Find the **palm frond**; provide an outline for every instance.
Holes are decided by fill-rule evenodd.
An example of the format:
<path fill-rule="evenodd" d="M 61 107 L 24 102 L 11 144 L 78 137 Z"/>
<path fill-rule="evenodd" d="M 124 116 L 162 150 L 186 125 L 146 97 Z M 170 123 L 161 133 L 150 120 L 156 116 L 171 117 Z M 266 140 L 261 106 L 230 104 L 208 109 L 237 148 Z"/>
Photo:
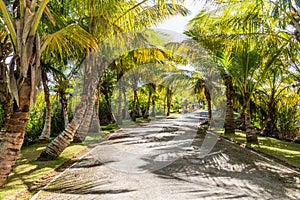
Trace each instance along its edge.
<path fill-rule="evenodd" d="M 49 34 L 43 38 L 43 44 L 41 49 L 44 54 L 49 55 L 55 55 L 59 60 L 59 57 L 62 61 L 65 56 L 70 58 L 75 57 L 79 57 L 82 55 L 86 55 L 93 50 L 97 48 L 97 44 L 93 37 L 87 32 L 77 24 L 72 24 L 52 34 Z"/>

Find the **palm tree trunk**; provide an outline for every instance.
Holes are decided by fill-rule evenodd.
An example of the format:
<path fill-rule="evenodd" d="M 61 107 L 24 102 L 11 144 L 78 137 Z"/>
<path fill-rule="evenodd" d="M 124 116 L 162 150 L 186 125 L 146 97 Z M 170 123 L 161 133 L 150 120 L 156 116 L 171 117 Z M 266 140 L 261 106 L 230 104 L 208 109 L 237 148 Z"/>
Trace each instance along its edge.
<path fill-rule="evenodd" d="M 100 125 L 99 114 L 99 100 L 100 96 L 99 91 L 99 87 L 96 91 L 95 102 L 94 106 L 92 122 L 91 121 L 90 131 L 95 133 L 99 133 L 101 129 Z"/>
<path fill-rule="evenodd" d="M 123 91 L 123 96 L 124 106 L 123 111 L 124 109 L 124 114 L 123 118 L 126 119 L 130 118 L 128 116 L 128 104 L 127 100 L 126 89 L 124 85 L 124 84 L 123 82 L 122 93 Z"/>
<path fill-rule="evenodd" d="M 66 94 L 63 92 L 61 92 L 60 95 L 60 103 L 61 101 L 62 108 L 64 119 L 65 128 L 67 128 L 69 121 L 69 119 L 67 109 L 67 101 Z"/>
<path fill-rule="evenodd" d="M 138 113 L 137 117 L 141 117 L 142 115 L 140 103 L 138 94 L 136 91 L 136 105 L 137 113 Z"/>
<path fill-rule="evenodd" d="M 146 119 L 149 117 L 149 113 L 151 102 L 152 92 L 150 90 L 151 90 L 150 88 L 149 92 L 148 96 L 147 107 L 145 112 L 143 118 Z"/>
<path fill-rule="evenodd" d="M 206 86 L 204 86 L 204 91 L 207 103 L 208 115 L 208 124 L 210 125 L 212 122 L 212 109 L 211 98 L 210 91 L 213 91 L 211 90 Z"/>
<path fill-rule="evenodd" d="M 120 125 L 122 125 L 122 93 L 123 83 L 123 79 L 120 78 L 120 75 L 118 75 L 118 88 L 119 92 L 118 97 L 118 108 L 117 119 L 117 123 Z"/>
<path fill-rule="evenodd" d="M 266 136 L 270 136 L 271 135 L 277 137 L 275 138 L 279 138 L 279 136 L 275 121 L 276 111 L 276 104 L 274 96 L 275 96 L 275 91 L 273 88 L 270 99 L 267 105 L 268 107 L 267 121 L 263 129 L 262 134 Z"/>
<path fill-rule="evenodd" d="M 167 116 L 170 116 L 171 106 L 172 101 L 171 103 L 172 100 L 172 92 L 168 87 L 167 89 Z"/>
<path fill-rule="evenodd" d="M 163 105 L 163 114 L 166 114 L 166 106 L 167 94 L 164 98 Z"/>
<path fill-rule="evenodd" d="M 152 108 L 151 117 L 155 117 L 156 115 L 156 109 L 155 98 L 156 97 L 152 96 Z"/>
<path fill-rule="evenodd" d="M 65 130 L 49 144 L 46 148 L 40 155 L 38 159 L 39 160 L 52 160 L 58 157 L 70 143 L 73 139 L 75 133 L 83 119 L 85 111 L 87 107 L 87 98 L 82 98 L 82 99 L 77 108 L 74 117 Z"/>
<path fill-rule="evenodd" d="M 258 141 L 255 129 L 254 128 L 251 123 L 251 119 L 250 104 L 250 95 L 247 93 L 245 93 L 244 96 L 244 106 L 243 104 L 244 110 L 245 119 L 246 133 L 246 139 L 248 143 L 258 143 Z"/>
<path fill-rule="evenodd" d="M 137 92 L 138 91 L 134 90 L 134 100 L 133 104 L 132 117 L 132 121 L 134 121 L 135 123 L 136 119 L 137 107 L 137 101 L 138 99 Z"/>
<path fill-rule="evenodd" d="M 12 99 L 11 95 L 9 91 L 8 82 L 6 72 L 7 69 L 6 68 L 7 66 L 3 63 L 1 61 L 0 68 L 0 102 L 2 106 L 3 112 L 4 110 L 4 114 L 3 118 L 5 122 L 6 119 L 9 119 L 12 112 L 11 99 Z M 0 128 L 1 130 L 1 126 Z"/>
<path fill-rule="evenodd" d="M 156 116 L 156 112 L 154 111 L 156 111 L 155 96 L 155 95 L 152 95 L 152 100 L 151 98 L 152 104 L 152 106 L 151 117 L 155 117 Z M 154 94 L 156 93 L 156 86 L 157 85 L 153 84 L 153 88 Z"/>
<path fill-rule="evenodd" d="M 234 134 L 235 132 L 235 122 L 234 118 L 233 101 L 234 91 L 233 87 L 232 78 L 230 75 L 226 74 L 223 77 L 225 83 L 226 89 L 226 109 L 224 127 L 225 131 L 223 132 L 226 134 Z"/>
<path fill-rule="evenodd" d="M 75 133 L 73 141 L 76 142 L 83 142 L 85 139 L 88 133 L 91 122 L 93 116 L 93 112 L 95 100 L 95 99 L 93 96 L 89 98 L 87 108 L 85 112 L 84 117 L 76 133 Z"/>
<path fill-rule="evenodd" d="M 27 77 L 24 82 L 19 91 L 19 107 L 14 106 L 14 111 L 12 115 L 11 115 L 9 119 L 5 119 L 2 129 L 0 131 L 0 186 L 2 186 L 6 180 L 14 165 L 19 154 L 22 144 L 23 144 L 26 127 L 26 124 L 28 119 L 28 115 L 30 104 L 30 100 L 31 88 L 30 81 Z"/>
<path fill-rule="evenodd" d="M 112 108 L 110 99 L 107 93 L 104 93 L 104 97 L 106 102 L 108 113 L 110 120 L 111 123 L 115 123 L 116 121 L 116 119 L 112 111 Z"/>
<path fill-rule="evenodd" d="M 74 135 L 78 129 L 84 117 L 85 112 L 88 106 L 89 98 L 93 96 L 97 87 L 93 84 L 97 81 L 99 74 L 92 70 L 93 66 L 95 66 L 95 64 L 90 64 L 90 66 L 88 62 L 85 67 L 83 88 L 83 92 L 81 98 L 81 100 L 79 104 L 76 108 L 74 116 L 72 120 L 68 125 L 66 129 L 50 143 L 40 155 L 38 159 L 39 160 L 52 160 L 58 157 L 65 149 L 70 143 L 73 139 Z M 95 62 L 94 60 L 90 60 L 90 62 Z M 98 64 L 99 66 L 99 61 Z"/>
<path fill-rule="evenodd" d="M 42 142 L 49 142 L 50 138 L 51 128 L 51 108 L 50 97 L 49 88 L 47 84 L 48 78 L 47 79 L 47 74 L 45 70 L 42 70 L 42 82 L 44 90 L 44 95 L 46 106 L 46 117 L 42 133 L 39 138 L 39 141 Z"/>

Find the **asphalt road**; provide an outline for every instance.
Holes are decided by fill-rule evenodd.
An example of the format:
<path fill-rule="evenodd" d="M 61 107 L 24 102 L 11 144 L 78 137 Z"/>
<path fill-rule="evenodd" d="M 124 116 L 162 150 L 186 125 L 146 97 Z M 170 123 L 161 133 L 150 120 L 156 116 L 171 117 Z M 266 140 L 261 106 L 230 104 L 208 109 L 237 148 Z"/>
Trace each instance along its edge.
<path fill-rule="evenodd" d="M 184 115 L 174 118 L 151 121 L 150 123 L 122 128 L 107 139 L 96 145 L 82 158 L 74 165 L 58 176 L 41 191 L 32 198 L 44 200 L 69 199 L 82 199 L 127 200 L 137 199 L 141 200 L 190 199 L 300 199 L 300 173 L 292 169 L 275 162 L 256 153 L 220 138 L 214 133 L 198 130 L 197 126 L 200 121 L 200 111 Z"/>

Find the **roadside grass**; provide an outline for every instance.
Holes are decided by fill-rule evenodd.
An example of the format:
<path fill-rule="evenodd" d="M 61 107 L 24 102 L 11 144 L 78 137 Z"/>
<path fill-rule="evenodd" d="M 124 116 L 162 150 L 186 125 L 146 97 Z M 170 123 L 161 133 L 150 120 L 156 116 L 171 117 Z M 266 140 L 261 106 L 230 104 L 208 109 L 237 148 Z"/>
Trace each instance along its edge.
<path fill-rule="evenodd" d="M 23 148 L 16 162 L 13 172 L 9 176 L 7 182 L 0 190 L 0 199 L 4 199 L 8 198 L 13 195 L 29 188 L 32 184 L 43 176 L 50 172 L 63 163 L 70 159 L 71 157 L 85 148 L 83 144 L 72 144 L 63 152 L 59 158 L 54 160 L 48 161 L 36 161 L 42 151 L 46 148 L 47 144 L 33 144 L 33 145 Z"/>
<path fill-rule="evenodd" d="M 277 158 L 289 164 L 298 168 L 300 168 L 300 144 L 299 144 L 292 142 L 285 141 L 267 137 L 259 136 L 258 137 L 259 144 L 248 144 L 246 141 L 246 137 L 244 132 L 242 131 L 236 130 L 236 133 L 233 135 L 226 135 L 222 134 L 222 136 L 232 141 L 234 141 L 258 151 Z"/>
<path fill-rule="evenodd" d="M 47 144 L 43 144 L 39 143 L 35 144 L 22 148 L 21 152 L 16 162 L 13 172 L 11 172 L 5 185 L 0 188 L 0 200 L 9 199 L 14 199 L 16 194 L 20 193 L 23 199 L 30 199 L 31 195 L 28 191 L 33 184 L 33 183 L 37 181 L 70 159 L 75 155 L 86 148 L 87 144 L 89 144 L 97 141 L 103 136 L 107 134 L 111 131 L 118 128 L 119 126 L 112 124 L 105 126 L 101 126 L 101 133 L 93 133 L 88 135 L 84 143 L 71 143 L 63 152 L 57 159 L 48 161 L 37 161 L 37 159 L 43 150 L 46 148 Z M 22 196 L 24 192 L 25 196 Z"/>

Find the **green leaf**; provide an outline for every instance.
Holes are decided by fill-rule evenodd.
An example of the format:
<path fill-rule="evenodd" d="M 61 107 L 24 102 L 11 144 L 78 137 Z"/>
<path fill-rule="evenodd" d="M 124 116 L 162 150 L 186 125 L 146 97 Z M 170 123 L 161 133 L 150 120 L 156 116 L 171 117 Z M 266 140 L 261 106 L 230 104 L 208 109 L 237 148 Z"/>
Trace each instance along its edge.
<path fill-rule="evenodd" d="M 295 2 L 296 6 L 300 8 L 300 0 L 295 0 Z"/>

